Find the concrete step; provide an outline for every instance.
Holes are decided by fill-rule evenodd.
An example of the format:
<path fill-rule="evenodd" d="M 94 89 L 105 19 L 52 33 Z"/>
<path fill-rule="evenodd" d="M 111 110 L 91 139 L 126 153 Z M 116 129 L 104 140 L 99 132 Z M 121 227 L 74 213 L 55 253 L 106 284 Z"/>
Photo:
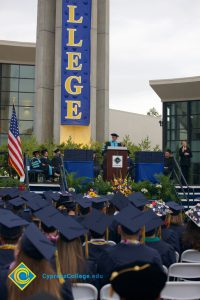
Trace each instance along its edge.
<path fill-rule="evenodd" d="M 30 191 L 37 192 L 35 193 L 40 193 L 40 194 L 46 191 L 57 191 L 57 192 L 61 190 L 60 188 L 60 184 L 52 183 L 30 183 L 29 186 Z"/>

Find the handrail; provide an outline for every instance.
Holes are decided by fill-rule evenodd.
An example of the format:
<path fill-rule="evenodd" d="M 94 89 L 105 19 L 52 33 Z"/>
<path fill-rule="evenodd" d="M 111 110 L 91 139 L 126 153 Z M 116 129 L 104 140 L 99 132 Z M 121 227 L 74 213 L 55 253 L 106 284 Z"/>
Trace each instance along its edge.
<path fill-rule="evenodd" d="M 182 191 L 183 191 L 185 197 L 186 197 L 187 201 L 188 209 L 189 207 L 189 199 L 190 189 L 186 180 L 178 163 L 175 157 L 173 157 L 174 162 L 176 167 L 180 174 L 181 179 L 183 179 L 183 181 L 186 187 L 187 187 L 187 192 L 188 196 L 187 198 L 186 195 L 185 190 L 184 190 L 182 182 L 179 177 L 174 168 L 173 171 L 180 186 Z M 193 190 L 193 196 L 194 194 L 194 188 Z"/>
<path fill-rule="evenodd" d="M 67 189 L 67 185 L 66 174 L 64 166 L 63 158 L 61 154 L 60 159 L 61 157 L 61 164 L 60 168 L 61 180 L 62 191 L 65 192 Z"/>
<path fill-rule="evenodd" d="M 29 178 L 28 174 L 27 161 L 27 156 L 25 152 L 24 155 L 24 164 L 25 178 L 25 183 L 28 191 L 30 189 L 29 186 Z"/>

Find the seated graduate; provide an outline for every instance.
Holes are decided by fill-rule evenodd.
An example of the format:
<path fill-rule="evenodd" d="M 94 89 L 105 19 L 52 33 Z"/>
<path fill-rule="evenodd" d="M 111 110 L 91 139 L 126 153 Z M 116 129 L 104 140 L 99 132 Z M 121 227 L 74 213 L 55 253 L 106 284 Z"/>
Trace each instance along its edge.
<path fill-rule="evenodd" d="M 23 225 L 27 225 L 28 223 L 24 220 L 19 217 L 14 215 L 11 211 L 5 209 L 1 209 L 3 210 L 0 210 L 0 269 L 9 267 L 9 266 L 14 260 L 14 253 L 16 246 L 17 243 L 23 231 Z M 13 221 L 12 223 L 10 220 L 11 218 Z"/>
<path fill-rule="evenodd" d="M 41 169 L 43 170 L 45 177 L 46 181 L 50 181 L 51 177 L 52 179 L 53 172 L 50 159 L 48 157 L 48 153 L 47 149 L 45 149 L 41 151 L 42 156 L 40 160 L 41 160 Z"/>
<path fill-rule="evenodd" d="M 187 224 L 186 229 L 183 235 L 183 243 L 186 248 L 195 250 L 200 251 L 200 204 L 197 204 L 196 206 L 186 212 L 187 217 L 188 216 L 190 220 Z"/>
<path fill-rule="evenodd" d="M 179 252 L 180 250 L 179 241 L 177 236 L 173 230 L 169 228 L 170 226 L 170 220 L 171 216 L 170 216 L 172 212 L 164 201 L 160 201 L 157 200 L 153 201 L 152 201 L 150 205 L 148 205 L 163 221 L 163 223 L 161 227 L 162 231 L 162 240 L 166 242 L 171 245 L 174 249 L 175 251 Z"/>
<path fill-rule="evenodd" d="M 15 198 L 8 201 L 7 202 L 7 206 L 5 206 L 15 214 L 29 222 L 31 221 L 31 215 L 30 210 L 25 208 L 26 201 L 20 197 L 17 197 Z"/>
<path fill-rule="evenodd" d="M 174 231 L 177 238 L 176 238 L 179 244 L 179 251 L 177 252 L 182 253 L 185 249 L 182 242 L 183 238 L 183 236 L 186 227 L 183 221 L 183 216 L 184 206 L 174 201 L 170 201 L 168 202 L 167 203 L 168 208 L 169 207 L 172 212 L 170 216 L 171 216 L 170 221 L 170 226 L 169 228 Z"/>
<path fill-rule="evenodd" d="M 116 140 L 119 138 L 119 135 L 115 133 L 111 133 L 111 140 L 105 143 L 103 150 L 103 154 L 107 149 L 109 147 L 118 147 L 122 146 L 122 144 Z"/>
<path fill-rule="evenodd" d="M 144 218 L 145 218 L 147 222 L 145 225 L 145 244 L 150 247 L 157 250 L 159 253 L 161 257 L 163 265 L 164 265 L 168 268 L 171 264 L 176 263 L 176 257 L 174 248 L 169 244 L 165 242 L 161 239 L 162 234 L 161 230 L 161 226 L 163 222 L 152 210 L 149 210 L 144 213 L 145 214 Z"/>
<path fill-rule="evenodd" d="M 69 274 L 69 278 L 72 283 L 81 282 L 91 282 L 90 278 L 91 272 L 89 264 L 86 261 L 84 257 L 81 241 L 80 237 L 86 234 L 87 230 L 79 223 L 73 218 L 69 216 L 65 216 L 59 213 L 59 214 L 52 216 L 52 221 L 54 225 L 58 230 L 60 234 L 57 242 L 58 258 L 59 268 L 57 265 L 57 269 L 60 269 L 61 274 Z M 88 275 L 89 279 L 84 277 Z"/>
<path fill-rule="evenodd" d="M 41 169 L 41 164 L 40 155 L 40 151 L 36 150 L 32 152 L 33 156 L 30 162 L 30 165 L 31 169 L 37 169 L 35 170 L 40 169 Z"/>
<path fill-rule="evenodd" d="M 170 149 L 167 149 L 164 154 L 164 170 L 163 174 L 167 176 L 170 176 L 171 180 L 173 177 L 173 173 L 172 173 L 174 169 L 174 159 L 172 153 Z"/>
<path fill-rule="evenodd" d="M 81 223 L 85 218 L 91 211 L 92 203 L 91 199 L 84 197 L 80 194 L 74 194 L 74 198 L 76 205 L 76 209 L 77 215 L 75 217 L 76 220 Z"/>
<path fill-rule="evenodd" d="M 135 261 L 142 260 L 148 263 L 157 263 L 162 269 L 162 263 L 160 255 L 157 250 L 155 250 L 141 243 L 140 240 L 141 234 L 144 233 L 144 228 L 145 222 L 144 217 L 144 213 L 135 208 L 131 204 L 117 214 L 115 217 L 117 221 L 120 225 L 119 228 L 119 232 L 121 236 L 121 243 L 120 243 L 106 251 L 100 256 L 98 263 L 98 273 L 103 275 L 104 277 L 101 283 L 103 285 L 109 282 L 109 278 L 112 272 L 118 268 L 123 266 L 129 263 L 134 263 Z"/>
<path fill-rule="evenodd" d="M 58 279 L 51 280 L 47 280 L 42 277 L 43 273 L 44 274 L 56 275 L 49 262 L 49 261 L 54 254 L 56 249 L 54 245 L 46 238 L 34 224 L 30 224 L 25 231 L 17 246 L 15 250 L 15 260 L 7 272 L 1 272 L 1 277 L 0 275 L 1 283 L 0 288 L 1 300 L 22 300 L 36 293 L 40 292 L 45 291 L 54 296 L 58 299 L 73 299 L 70 282 L 67 282 L 61 286 Z M 8 276 L 8 274 L 11 274 L 14 270 L 22 261 L 37 277 L 22 291 L 18 288 Z M 12 218 L 10 221 L 12 222 Z"/>
<path fill-rule="evenodd" d="M 165 285 L 166 281 L 167 281 L 167 277 L 163 270 L 155 264 L 138 261 L 133 264 L 129 264 L 118 270 L 113 273 L 110 279 L 110 283 L 112 287 L 113 291 L 114 291 L 119 295 L 121 300 L 131 300 L 135 299 L 146 300 L 160 300 L 160 294 Z"/>
<path fill-rule="evenodd" d="M 95 263 L 98 261 L 99 257 L 103 251 L 111 247 L 107 242 L 108 238 L 108 228 L 112 221 L 112 217 L 110 217 L 106 215 L 95 209 L 93 209 L 91 213 L 87 216 L 85 218 L 82 222 L 81 224 L 86 227 L 89 231 L 90 235 L 90 240 L 86 241 L 87 251 L 88 251 L 87 256 L 88 259 L 94 261 Z M 84 253 L 85 251 L 85 245 L 84 248 Z"/>

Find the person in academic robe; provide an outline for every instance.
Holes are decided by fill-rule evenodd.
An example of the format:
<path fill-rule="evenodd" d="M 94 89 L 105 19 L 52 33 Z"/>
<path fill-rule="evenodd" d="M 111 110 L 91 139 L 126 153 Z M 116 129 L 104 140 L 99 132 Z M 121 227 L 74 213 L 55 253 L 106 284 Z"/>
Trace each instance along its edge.
<path fill-rule="evenodd" d="M 106 151 L 108 147 L 120 147 L 122 146 L 121 142 L 118 142 L 119 135 L 116 133 L 111 133 L 111 140 L 106 142 L 104 146 L 104 149 L 102 150 Z"/>
<path fill-rule="evenodd" d="M 41 153 L 37 150 L 32 152 L 33 156 L 30 162 L 30 165 L 31 169 L 38 170 L 36 169 L 41 169 L 41 165 L 40 154 Z"/>
<path fill-rule="evenodd" d="M 145 245 L 140 242 L 140 236 L 144 234 L 144 229 L 145 221 L 142 214 L 145 214 L 132 206 L 127 206 L 115 216 L 115 217 L 119 224 L 119 230 L 121 237 L 121 242 L 115 246 L 104 252 L 100 257 L 98 261 L 98 273 L 103 275 L 103 279 L 101 279 L 100 284 L 101 286 L 105 284 L 109 283 L 109 279 L 112 273 L 118 268 L 125 266 L 126 264 L 133 263 L 140 260 L 149 263 L 155 263 L 162 268 L 162 263 L 160 255 L 157 250 L 151 248 Z"/>
<path fill-rule="evenodd" d="M 61 173 L 62 161 L 61 157 L 61 153 L 60 149 L 57 148 L 54 152 L 54 157 L 52 158 L 52 162 L 51 162 L 53 169 L 53 174 L 55 177 L 59 177 Z"/>
<path fill-rule="evenodd" d="M 163 174 L 166 176 L 170 176 L 170 179 L 173 179 L 174 162 L 174 157 L 173 159 L 172 153 L 170 149 L 167 149 L 164 154 L 164 169 Z"/>
<path fill-rule="evenodd" d="M 46 181 L 50 181 L 51 177 L 52 179 L 53 171 L 50 159 L 48 157 L 48 153 L 47 149 L 45 149 L 41 151 L 42 156 L 40 160 L 41 160 L 41 167 L 44 173 Z"/>
<path fill-rule="evenodd" d="M 189 147 L 188 146 L 186 141 L 182 141 L 181 144 L 181 148 L 179 149 L 180 165 L 183 176 L 185 177 L 186 183 L 188 183 L 189 179 L 189 173 L 191 161 L 192 155 L 192 153 Z M 182 184 L 185 185 L 185 182 L 182 177 Z"/>
<path fill-rule="evenodd" d="M 145 216 L 144 216 L 147 221 L 147 222 L 145 226 L 145 245 L 157 250 L 159 253 L 161 257 L 163 265 L 165 265 L 167 268 L 172 264 L 176 262 L 176 257 L 174 248 L 161 239 L 162 234 L 161 230 L 161 226 L 163 222 L 153 211 L 149 210 L 145 212 Z"/>
<path fill-rule="evenodd" d="M 54 276 L 56 274 L 53 270 L 49 261 L 55 253 L 56 249 L 54 245 L 48 240 L 34 224 L 30 224 L 27 228 L 19 241 L 15 250 L 15 259 L 8 269 L 0 272 L 0 281 L 1 279 L 0 290 L 1 300 L 24 300 L 34 294 L 41 292 L 46 292 L 53 296 L 57 299 L 68 300 L 74 300 L 72 293 L 70 281 L 67 280 L 61 283 L 57 278 L 50 280 L 44 279 L 47 274 Z M 8 276 L 8 274 L 11 274 L 17 266 L 23 262 L 36 276 L 28 286 L 25 289 L 21 290 L 13 282 Z M 23 280 L 19 282 L 17 280 L 18 276 L 14 276 L 15 280 L 21 285 Z"/>

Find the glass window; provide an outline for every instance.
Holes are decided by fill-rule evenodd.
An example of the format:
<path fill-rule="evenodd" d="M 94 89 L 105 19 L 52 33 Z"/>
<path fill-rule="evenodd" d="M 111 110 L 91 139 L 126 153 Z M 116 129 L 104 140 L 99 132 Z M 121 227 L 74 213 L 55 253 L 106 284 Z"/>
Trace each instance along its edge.
<path fill-rule="evenodd" d="M 20 65 L 20 78 L 30 78 L 34 79 L 35 77 L 35 66 Z"/>
<path fill-rule="evenodd" d="M 2 78 L 1 81 L 1 90 L 4 91 L 18 91 L 18 79 L 10 78 Z"/>
<path fill-rule="evenodd" d="M 19 82 L 19 92 L 34 92 L 35 87 L 34 83 L 35 85 L 35 81 L 31 79 L 20 79 Z"/>
<path fill-rule="evenodd" d="M 10 121 L 8 120 L 0 120 L 0 133 L 3 133 L 8 134 L 9 124 Z"/>
<path fill-rule="evenodd" d="M 0 119 L 6 119 L 10 120 L 12 113 L 12 106 L 1 106 L 0 109 Z M 15 108 L 17 117 L 18 119 L 18 108 L 16 105 Z"/>
<path fill-rule="evenodd" d="M 192 140 L 196 140 L 200 141 L 200 129 L 193 129 L 191 133 L 191 138 Z"/>
<path fill-rule="evenodd" d="M 190 116 L 191 122 L 192 129 L 193 128 L 200 128 L 200 114 L 198 115 L 192 115 Z"/>
<path fill-rule="evenodd" d="M 19 124 L 19 129 L 21 134 L 32 134 L 33 132 L 33 121 L 20 121 Z"/>
<path fill-rule="evenodd" d="M 16 106 L 17 104 L 18 106 L 18 93 L 16 92 L 1 92 L 0 95 L 0 106 L 3 105 L 12 105 L 13 103 L 13 99 Z"/>
<path fill-rule="evenodd" d="M 192 155 L 192 162 L 195 163 L 200 163 L 200 152 L 194 152 L 193 150 Z"/>
<path fill-rule="evenodd" d="M 2 65 L 2 77 L 11 77 L 18 78 L 19 76 L 19 65 L 3 64 Z"/>
<path fill-rule="evenodd" d="M 33 120 L 33 108 L 31 107 L 20 107 L 19 110 L 19 119 L 22 120 Z"/>
<path fill-rule="evenodd" d="M 191 147 L 192 151 L 200 151 L 200 146 L 199 139 L 191 141 Z"/>
<path fill-rule="evenodd" d="M 200 116 L 200 101 L 192 101 L 191 104 L 191 113 L 194 114 L 199 114 Z"/>
<path fill-rule="evenodd" d="M 22 106 L 34 106 L 34 93 L 19 93 L 19 105 Z"/>

